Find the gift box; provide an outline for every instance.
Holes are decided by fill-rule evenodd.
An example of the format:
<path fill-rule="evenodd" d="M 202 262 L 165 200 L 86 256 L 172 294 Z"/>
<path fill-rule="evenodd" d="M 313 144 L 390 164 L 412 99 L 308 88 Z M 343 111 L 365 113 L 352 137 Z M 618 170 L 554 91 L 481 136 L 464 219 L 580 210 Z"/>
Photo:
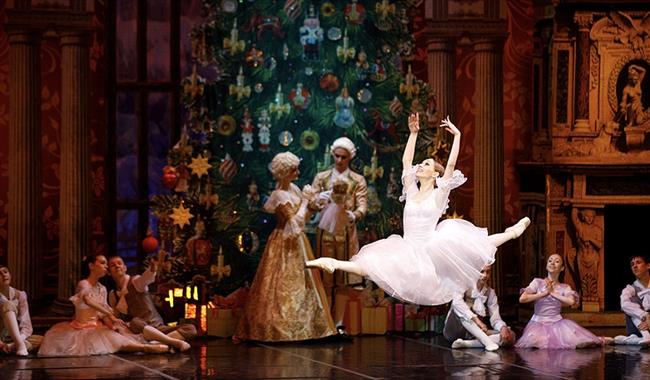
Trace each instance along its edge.
<path fill-rule="evenodd" d="M 229 309 L 209 308 L 207 318 L 207 335 L 226 338 L 233 335 L 239 318 L 237 310 Z"/>
<path fill-rule="evenodd" d="M 375 334 L 382 335 L 386 333 L 388 326 L 388 308 L 383 306 L 378 306 L 374 307 L 364 307 L 361 311 L 361 334 Z"/>
<path fill-rule="evenodd" d="M 350 335 L 359 335 L 361 332 L 361 319 L 362 301 L 360 292 L 350 289 L 348 293 L 348 299 L 343 323 L 345 324 L 346 332 Z"/>
<path fill-rule="evenodd" d="M 427 324 L 425 319 L 423 318 L 418 318 L 414 319 L 406 319 L 405 322 L 405 331 L 410 332 L 426 332 L 427 330 Z"/>

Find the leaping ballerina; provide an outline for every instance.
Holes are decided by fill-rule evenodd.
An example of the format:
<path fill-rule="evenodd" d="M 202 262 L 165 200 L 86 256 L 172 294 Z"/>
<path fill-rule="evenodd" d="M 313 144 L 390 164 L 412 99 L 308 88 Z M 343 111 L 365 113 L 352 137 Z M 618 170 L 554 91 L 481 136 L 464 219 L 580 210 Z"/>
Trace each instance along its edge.
<path fill-rule="evenodd" d="M 359 252 L 348 261 L 344 261 L 323 257 L 305 262 L 306 266 L 320 268 L 330 273 L 339 270 L 368 277 L 392 296 L 411 303 L 426 305 L 439 305 L 451 301 L 454 295 L 475 287 L 484 267 L 494 262 L 497 247 L 508 241 L 519 237 L 530 223 L 530 219 L 525 217 L 501 233 L 489 235 L 487 229 L 478 227 L 463 219 L 447 219 L 438 223 L 448 206 L 448 198 L 451 191 L 464 183 L 468 179 L 458 170 L 454 170 L 459 152 L 461 133 L 448 117 L 441 123 L 454 137 L 446 168 L 429 157 L 417 165 L 412 165 L 419 128 L 419 114 L 411 114 L 408 120 L 410 134 L 403 154 L 402 193 L 400 200 L 406 200 L 403 215 L 404 236 L 393 235 L 362 247 Z"/>

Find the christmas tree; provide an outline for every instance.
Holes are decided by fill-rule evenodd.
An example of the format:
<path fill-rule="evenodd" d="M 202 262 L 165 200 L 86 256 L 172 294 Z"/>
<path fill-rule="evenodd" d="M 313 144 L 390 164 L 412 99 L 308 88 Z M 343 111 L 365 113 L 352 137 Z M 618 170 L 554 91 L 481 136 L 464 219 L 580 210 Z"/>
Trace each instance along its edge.
<path fill-rule="evenodd" d="M 251 280 L 260 251 L 259 246 L 274 224 L 272 217 L 261 212 L 264 198 L 275 186 L 267 166 L 275 154 L 290 150 L 302 159 L 299 186 L 310 183 L 316 172 L 330 166 L 329 143 L 342 136 L 348 136 L 358 147 L 357 156 L 351 165 L 353 170 L 364 174 L 369 184 L 369 211 L 360 226 L 362 244 L 401 229 L 400 179 L 402 150 L 408 134 L 406 119 L 411 112 L 419 112 L 423 121 L 421 143 L 430 144 L 435 140 L 436 122 L 434 98 L 430 89 L 413 75 L 410 64 L 414 55 L 414 42 L 409 27 L 409 16 L 415 1 L 403 0 L 356 1 L 248 0 L 208 0 L 204 2 L 205 20 L 191 34 L 195 67 L 190 77 L 183 79 L 184 103 L 188 113 L 181 140 L 169 153 L 169 162 L 162 179 L 174 193 L 155 197 L 161 239 L 173 258 L 167 276 L 182 282 L 199 273 L 211 280 L 212 292 L 224 294 Z"/>

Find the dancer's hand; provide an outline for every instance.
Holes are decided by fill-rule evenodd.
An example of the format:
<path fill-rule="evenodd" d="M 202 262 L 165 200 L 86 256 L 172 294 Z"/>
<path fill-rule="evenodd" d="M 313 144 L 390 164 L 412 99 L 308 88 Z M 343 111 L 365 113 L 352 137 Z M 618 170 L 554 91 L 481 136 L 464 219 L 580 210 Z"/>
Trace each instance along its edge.
<path fill-rule="evenodd" d="M 8 354 L 11 352 L 11 349 L 9 345 L 4 343 L 0 341 L 0 351 L 5 353 Z"/>
<path fill-rule="evenodd" d="M 472 318 L 472 319 L 475 323 L 482 331 L 486 332 L 488 331 L 488 327 L 484 324 L 480 318 L 476 317 Z"/>
<path fill-rule="evenodd" d="M 316 203 L 320 206 L 318 207 L 322 207 L 329 202 L 331 197 L 332 191 L 330 190 L 328 191 L 324 191 L 319 193 L 316 197 Z"/>
<path fill-rule="evenodd" d="M 409 116 L 408 120 L 408 124 L 409 130 L 411 134 L 417 134 L 419 131 L 419 113 L 414 113 Z"/>
<path fill-rule="evenodd" d="M 442 120 L 440 126 L 443 127 L 453 135 L 456 136 L 460 136 L 461 134 L 460 130 L 450 121 L 449 116 L 447 116 L 447 118 Z"/>
<path fill-rule="evenodd" d="M 514 345 L 516 339 L 515 338 L 515 334 L 509 327 L 505 326 L 503 327 L 502 327 L 499 333 L 500 333 L 501 339 L 501 346 L 505 346 L 506 347 Z"/>
<path fill-rule="evenodd" d="M 642 318 L 642 322 L 638 325 L 638 329 L 641 330 L 649 330 L 649 328 L 647 319 L 647 315 Z"/>
<path fill-rule="evenodd" d="M 354 213 L 352 211 L 348 210 L 346 210 L 346 212 L 348 219 L 349 223 L 354 223 L 356 221 L 356 217 Z"/>
<path fill-rule="evenodd" d="M 302 195 L 303 199 L 310 201 L 311 201 L 315 198 L 316 194 L 311 186 L 312 185 L 305 185 L 302 190 Z"/>

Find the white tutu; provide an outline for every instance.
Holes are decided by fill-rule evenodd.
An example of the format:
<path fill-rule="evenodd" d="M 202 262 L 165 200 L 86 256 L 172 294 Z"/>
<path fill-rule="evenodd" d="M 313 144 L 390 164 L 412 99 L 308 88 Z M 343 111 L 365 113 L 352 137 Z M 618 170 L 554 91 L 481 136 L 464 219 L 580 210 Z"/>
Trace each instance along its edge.
<path fill-rule="evenodd" d="M 413 196 L 418 190 L 414 180 L 414 171 L 404 172 L 403 179 L 407 201 L 404 210 L 404 237 L 393 235 L 365 246 L 351 260 L 360 265 L 370 279 L 376 283 L 390 295 L 408 302 L 425 305 L 436 305 L 449 302 L 455 294 L 474 288 L 484 266 L 493 262 L 497 247 L 489 241 L 487 229 L 476 227 L 472 223 L 459 219 L 449 219 L 437 224 L 438 220 L 447 207 L 449 191 L 467 181 L 460 171 L 455 171 L 453 177 L 447 180 L 438 179 L 436 188 L 428 198 L 418 202 L 412 200 Z"/>

